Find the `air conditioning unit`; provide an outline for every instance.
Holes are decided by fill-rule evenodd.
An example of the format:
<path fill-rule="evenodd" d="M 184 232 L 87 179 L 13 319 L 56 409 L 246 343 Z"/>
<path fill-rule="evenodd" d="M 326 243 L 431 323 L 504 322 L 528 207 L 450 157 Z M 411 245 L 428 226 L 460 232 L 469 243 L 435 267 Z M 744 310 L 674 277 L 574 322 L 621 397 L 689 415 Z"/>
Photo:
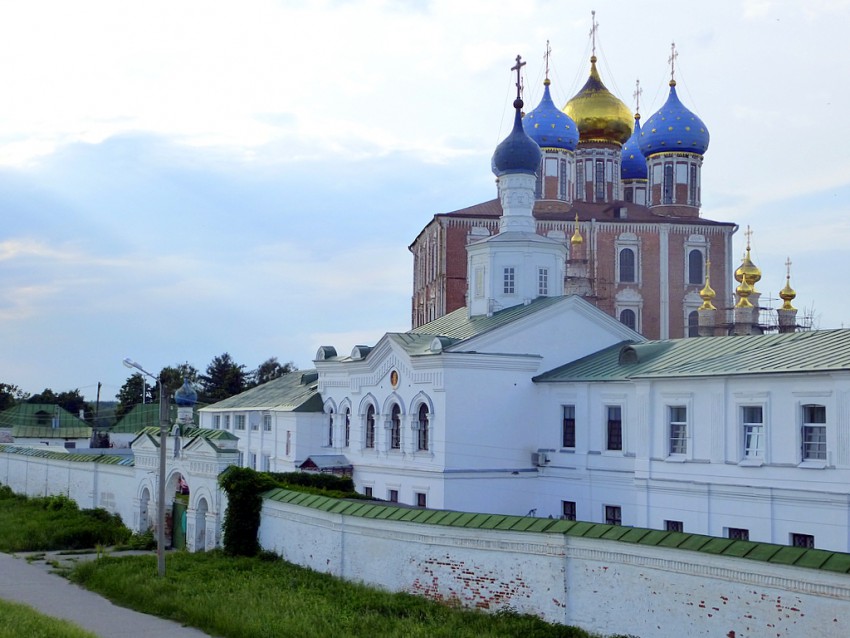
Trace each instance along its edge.
<path fill-rule="evenodd" d="M 533 452 L 531 455 L 531 461 L 533 466 L 539 467 L 543 467 L 547 464 L 551 462 L 550 458 L 546 452 Z"/>

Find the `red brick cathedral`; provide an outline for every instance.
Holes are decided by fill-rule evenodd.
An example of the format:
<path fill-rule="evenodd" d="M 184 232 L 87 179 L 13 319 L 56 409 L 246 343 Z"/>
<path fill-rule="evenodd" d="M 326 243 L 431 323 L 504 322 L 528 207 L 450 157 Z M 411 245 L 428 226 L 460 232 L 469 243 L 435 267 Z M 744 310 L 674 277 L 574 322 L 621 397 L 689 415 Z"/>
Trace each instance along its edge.
<path fill-rule="evenodd" d="M 563 242 L 567 249 L 564 292 L 581 295 L 602 310 L 651 339 L 697 336 L 700 293 L 709 277 L 721 312 L 733 306 L 732 236 L 738 226 L 700 217 L 701 169 L 710 136 L 703 122 L 679 101 L 672 65 L 668 101 L 641 126 L 640 113 L 632 114 L 625 104 L 606 89 L 599 76 L 595 55 L 590 58 L 590 75 L 584 87 L 560 110 L 551 100 L 548 77 L 540 104 L 521 119 L 526 133 L 539 145 L 543 155 L 538 174 L 533 212 L 538 234 Z M 459 210 L 435 215 L 409 247 L 414 256 L 414 286 L 412 302 L 412 324 L 414 328 L 468 305 L 467 244 L 498 233 L 504 203 L 496 199 Z M 547 268 L 538 268 L 538 296 L 546 296 L 554 289 Z M 494 298 L 489 311 L 501 310 Z M 516 259 L 535 259 L 531 254 Z"/>

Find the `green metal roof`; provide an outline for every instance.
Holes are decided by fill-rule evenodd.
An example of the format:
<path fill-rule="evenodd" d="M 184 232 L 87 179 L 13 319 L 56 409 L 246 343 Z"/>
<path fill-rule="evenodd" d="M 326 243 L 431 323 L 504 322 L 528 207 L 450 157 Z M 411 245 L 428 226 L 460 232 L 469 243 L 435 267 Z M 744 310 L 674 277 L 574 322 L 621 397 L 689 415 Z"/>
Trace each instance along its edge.
<path fill-rule="evenodd" d="M 526 305 L 518 305 L 495 312 L 490 316 L 483 315 L 469 318 L 466 306 L 409 331 L 407 335 L 419 335 L 440 336 L 458 340 L 465 340 L 485 333 L 525 317 L 562 302 L 570 297 L 562 296 L 555 297 L 541 297 Z"/>
<path fill-rule="evenodd" d="M 0 453 L 16 454 L 33 457 L 76 462 L 90 462 L 113 465 L 134 466 L 134 458 L 130 455 L 116 455 L 90 454 L 52 451 L 41 448 L 33 448 L 14 445 L 0 444 Z"/>
<path fill-rule="evenodd" d="M 295 412 L 314 412 L 322 410 L 322 401 L 317 389 L 317 374 L 315 370 L 306 370 L 289 373 L 219 402 L 203 408 L 202 411 L 237 410 L 241 409 L 290 411 Z"/>
<path fill-rule="evenodd" d="M 135 434 L 140 432 L 147 427 L 158 427 L 159 423 L 159 403 L 147 403 L 145 404 L 137 404 L 118 421 L 109 431 L 111 433 L 122 433 Z M 177 413 L 177 406 L 170 403 L 169 408 L 170 422 L 175 422 Z"/>
<path fill-rule="evenodd" d="M 184 427 L 182 437 L 187 440 L 194 438 L 201 438 L 213 441 L 237 441 L 238 437 L 227 431 L 211 429 L 190 426 Z M 150 436 L 158 445 L 160 433 L 160 429 L 158 425 L 144 428 L 139 432 L 139 436 L 143 435 Z"/>
<path fill-rule="evenodd" d="M 850 329 L 841 329 L 765 335 L 708 337 L 618 344 L 535 377 L 536 382 L 600 381 L 623 381 L 632 379 L 695 377 L 814 372 L 850 371 Z"/>
<path fill-rule="evenodd" d="M 32 438 L 47 439 L 90 438 L 92 430 L 88 424 L 63 408 L 52 404 L 21 403 L 0 413 L 0 428 L 10 428 L 12 437 L 19 438 Z M 57 427 L 53 427 L 54 417 L 58 417 Z"/>
<path fill-rule="evenodd" d="M 566 520 L 495 514 L 481 514 L 405 507 L 383 502 L 379 503 L 340 499 L 297 492 L 281 488 L 275 488 L 263 494 L 265 500 L 277 501 L 352 516 L 405 521 L 413 523 L 432 524 L 473 529 L 494 529 L 520 532 L 555 533 L 569 536 L 671 548 L 786 565 L 850 574 L 850 554 L 825 550 L 800 548 L 773 544 L 734 540 L 703 535 Z"/>

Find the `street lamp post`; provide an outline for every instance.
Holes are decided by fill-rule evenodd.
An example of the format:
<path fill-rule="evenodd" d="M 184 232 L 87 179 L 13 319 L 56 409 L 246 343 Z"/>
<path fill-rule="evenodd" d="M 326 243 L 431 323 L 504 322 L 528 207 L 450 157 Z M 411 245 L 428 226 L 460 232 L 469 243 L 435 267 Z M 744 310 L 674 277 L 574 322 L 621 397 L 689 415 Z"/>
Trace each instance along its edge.
<path fill-rule="evenodd" d="M 159 397 L 160 445 L 158 499 L 157 548 L 158 576 L 165 577 L 165 527 L 166 467 L 166 447 L 169 422 L 167 389 L 162 381 L 161 376 L 156 376 L 145 370 L 141 365 L 129 358 L 123 359 L 123 365 L 129 368 L 134 368 L 156 381 L 159 386 Z"/>

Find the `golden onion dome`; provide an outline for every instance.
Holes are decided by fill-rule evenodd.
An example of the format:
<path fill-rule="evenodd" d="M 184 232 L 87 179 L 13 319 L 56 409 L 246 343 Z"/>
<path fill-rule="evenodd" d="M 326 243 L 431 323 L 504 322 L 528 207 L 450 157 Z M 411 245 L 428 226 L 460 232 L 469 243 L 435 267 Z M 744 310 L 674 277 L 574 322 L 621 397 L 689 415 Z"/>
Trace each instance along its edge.
<path fill-rule="evenodd" d="M 790 274 L 786 276 L 786 285 L 779 293 L 780 298 L 783 300 L 782 310 L 796 310 L 791 303 L 796 296 L 796 292 L 790 287 Z"/>
<path fill-rule="evenodd" d="M 621 145 L 627 141 L 632 134 L 633 120 L 632 114 L 626 105 L 609 91 L 602 82 L 596 67 L 596 56 L 592 56 L 590 76 L 582 89 L 565 104 L 563 111 L 575 121 L 580 135 L 579 144 L 591 142 L 603 142 Z"/>
<path fill-rule="evenodd" d="M 745 275 L 748 284 L 755 290 L 754 286 L 761 278 L 762 273 L 758 267 L 754 265 L 750 257 L 750 247 L 748 244 L 740 266 L 736 270 L 734 275 L 736 280 L 741 283 Z"/>
<path fill-rule="evenodd" d="M 578 214 L 576 214 L 575 221 L 575 227 L 574 232 L 570 240 L 571 244 L 575 246 L 583 243 L 583 238 L 579 230 L 579 225 Z"/>
<path fill-rule="evenodd" d="M 701 291 L 700 289 L 699 295 L 703 302 L 699 309 L 700 310 L 716 310 L 716 307 L 712 304 L 712 300 L 716 297 L 716 292 L 710 287 L 710 276 L 708 271 L 711 262 L 707 262 L 705 285 Z"/>
<path fill-rule="evenodd" d="M 747 278 L 742 277 L 742 281 L 736 290 L 739 297 L 739 300 L 735 307 L 738 308 L 752 308 L 753 306 L 748 298 L 754 291 L 753 286 L 748 282 Z"/>

